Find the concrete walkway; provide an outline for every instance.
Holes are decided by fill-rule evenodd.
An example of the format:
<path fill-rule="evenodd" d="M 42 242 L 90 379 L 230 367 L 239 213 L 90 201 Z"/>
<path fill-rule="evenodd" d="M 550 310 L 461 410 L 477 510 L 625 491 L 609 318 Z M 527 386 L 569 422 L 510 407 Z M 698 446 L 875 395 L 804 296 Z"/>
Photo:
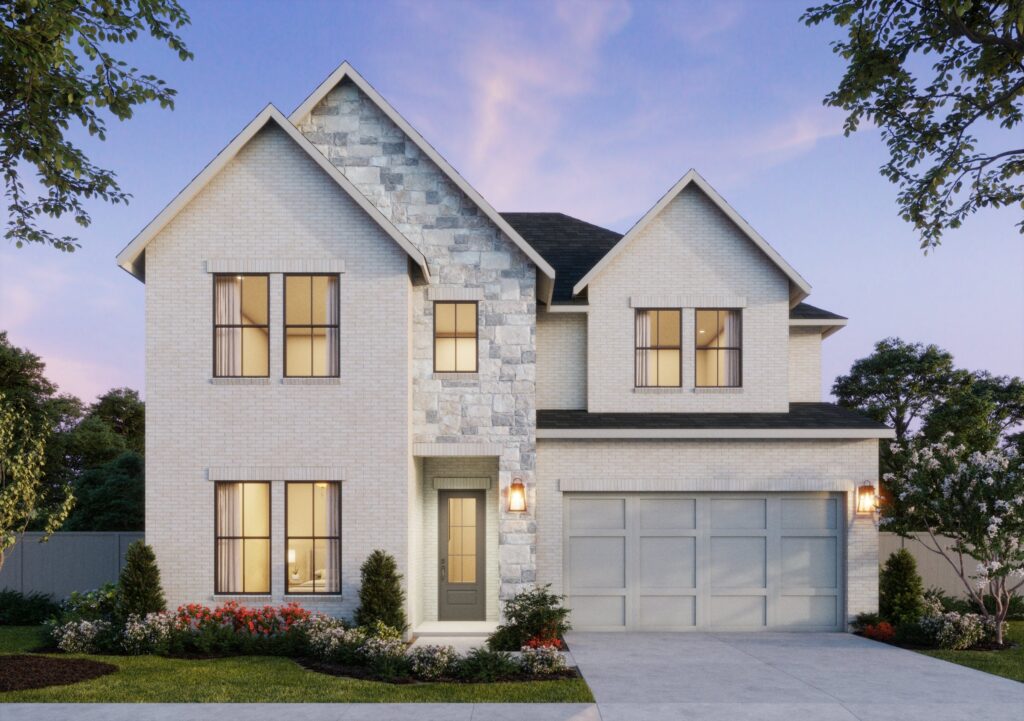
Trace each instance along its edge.
<path fill-rule="evenodd" d="M 748 633 L 607 634 L 573 633 L 567 638 L 578 666 L 593 692 L 603 721 L 661 720 L 786 721 L 971 721 L 1021 718 L 1024 713 L 1024 684 L 847 634 Z"/>

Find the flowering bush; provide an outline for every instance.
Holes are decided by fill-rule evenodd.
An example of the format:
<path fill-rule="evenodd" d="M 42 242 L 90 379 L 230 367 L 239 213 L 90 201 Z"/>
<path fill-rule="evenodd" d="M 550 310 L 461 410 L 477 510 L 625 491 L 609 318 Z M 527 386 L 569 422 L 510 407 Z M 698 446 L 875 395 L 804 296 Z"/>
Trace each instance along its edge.
<path fill-rule="evenodd" d="M 459 658 L 458 654 L 452 646 L 430 645 L 414 646 L 408 653 L 410 668 L 413 675 L 423 680 L 432 681 L 445 677 L 453 675 Z"/>
<path fill-rule="evenodd" d="M 359 628 L 348 629 L 342 624 L 334 624 L 327 622 L 319 622 L 307 627 L 306 633 L 308 648 L 314 656 L 323 660 L 341 663 L 351 663 L 356 660 L 360 649 L 367 637 L 365 631 Z"/>
<path fill-rule="evenodd" d="M 933 616 L 926 617 L 919 620 L 919 625 L 924 634 L 939 648 L 954 650 L 963 650 L 971 647 L 982 641 L 986 635 L 986 628 L 980 615 L 974 614 L 962 614 L 955 612 L 951 612 Z"/>
<path fill-rule="evenodd" d="M 79 620 L 53 626 L 51 634 L 59 649 L 68 653 L 95 653 L 108 644 L 112 626 L 110 622 L 103 620 Z"/>
<path fill-rule="evenodd" d="M 521 669 L 527 674 L 537 676 L 553 674 L 565 670 L 567 666 L 565 659 L 558 647 L 551 644 L 533 647 L 523 645 L 520 660 Z"/>
<path fill-rule="evenodd" d="M 561 605 L 564 597 L 551 592 L 549 584 L 521 592 L 504 602 L 503 615 L 506 620 L 487 640 L 488 647 L 493 650 L 510 651 L 517 651 L 531 639 L 537 637 L 544 639 L 561 639 L 571 628 L 568 618 L 570 610 Z"/>
<path fill-rule="evenodd" d="M 551 647 L 562 651 L 564 644 L 561 639 L 547 635 L 537 635 L 528 639 L 524 647 L 532 649 Z"/>
<path fill-rule="evenodd" d="M 168 611 L 147 613 L 143 618 L 135 614 L 129 615 L 121 632 L 121 648 L 130 655 L 153 654 L 163 654 L 169 651 L 172 641 L 172 637 L 177 629 L 176 616 Z"/>
<path fill-rule="evenodd" d="M 891 642 L 895 637 L 896 631 L 893 625 L 886 621 L 882 621 L 876 624 L 869 624 L 864 626 L 861 632 L 865 637 L 882 642 Z"/>
<path fill-rule="evenodd" d="M 229 601 L 213 609 L 201 604 L 189 604 L 179 607 L 175 615 L 175 627 L 183 633 L 179 636 L 180 648 L 172 644 L 172 650 L 194 652 L 205 654 L 243 653 L 257 653 L 277 655 L 296 655 L 306 644 L 305 624 L 312 614 L 294 602 L 278 607 L 247 608 L 234 601 Z"/>
<path fill-rule="evenodd" d="M 367 637 L 359 648 L 358 653 L 375 673 L 385 678 L 392 678 L 403 675 L 409 669 L 409 660 L 406 655 L 407 647 L 400 637 L 395 638 L 393 634 L 371 635 Z M 385 625 L 384 628 L 394 631 Z"/>

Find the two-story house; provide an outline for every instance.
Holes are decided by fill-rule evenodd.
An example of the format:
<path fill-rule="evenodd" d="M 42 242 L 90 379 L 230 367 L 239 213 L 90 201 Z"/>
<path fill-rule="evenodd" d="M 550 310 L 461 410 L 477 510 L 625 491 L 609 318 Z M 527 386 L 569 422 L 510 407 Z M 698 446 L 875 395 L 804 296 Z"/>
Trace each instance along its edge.
<path fill-rule="evenodd" d="M 820 400 L 820 343 L 847 320 L 804 303 L 810 285 L 695 172 L 690 170 L 625 236 L 558 213 L 498 213 L 346 62 L 287 117 L 269 105 L 118 255 L 118 263 L 146 285 L 146 538 L 155 550 L 170 604 L 238 598 L 253 603 L 298 599 L 308 607 L 348 616 L 358 603 L 359 565 L 377 547 L 393 553 L 401 570 L 412 628 L 421 633 L 485 628 L 499 619 L 501 600 L 537 582 L 566 595 L 578 629 L 844 629 L 848 617 L 877 606 L 877 540 L 874 516 L 857 511 L 857 488 L 877 477 L 877 439 L 892 437 L 887 428 Z"/>

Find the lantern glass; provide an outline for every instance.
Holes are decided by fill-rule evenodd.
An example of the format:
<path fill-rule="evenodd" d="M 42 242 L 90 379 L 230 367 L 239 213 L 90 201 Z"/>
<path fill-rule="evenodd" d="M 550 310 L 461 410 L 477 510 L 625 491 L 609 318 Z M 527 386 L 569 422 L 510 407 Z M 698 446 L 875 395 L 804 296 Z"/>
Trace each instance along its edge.
<path fill-rule="evenodd" d="M 873 514 L 876 509 L 876 495 L 874 485 L 866 485 L 859 486 L 857 494 L 857 513 L 861 515 Z"/>
<path fill-rule="evenodd" d="M 526 497 L 525 486 L 521 480 L 515 479 L 509 487 L 508 504 L 508 512 L 526 512 Z"/>

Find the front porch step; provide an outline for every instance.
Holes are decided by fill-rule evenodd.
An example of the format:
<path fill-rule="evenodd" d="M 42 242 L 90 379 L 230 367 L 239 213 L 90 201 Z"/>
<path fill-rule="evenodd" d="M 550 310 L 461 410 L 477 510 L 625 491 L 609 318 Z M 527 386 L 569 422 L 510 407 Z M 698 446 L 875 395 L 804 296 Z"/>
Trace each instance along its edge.
<path fill-rule="evenodd" d="M 487 637 L 497 629 L 498 623 L 494 621 L 430 621 L 419 624 L 413 631 L 412 635 L 420 638 L 443 637 L 458 637 L 478 636 Z"/>

